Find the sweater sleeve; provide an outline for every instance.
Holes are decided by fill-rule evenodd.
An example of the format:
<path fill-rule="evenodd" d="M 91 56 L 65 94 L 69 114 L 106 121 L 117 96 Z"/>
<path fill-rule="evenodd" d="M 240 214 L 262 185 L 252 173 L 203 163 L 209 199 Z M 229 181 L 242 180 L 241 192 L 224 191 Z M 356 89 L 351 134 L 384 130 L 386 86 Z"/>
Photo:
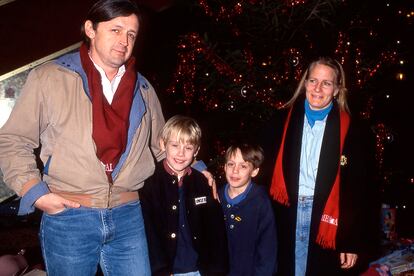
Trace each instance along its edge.
<path fill-rule="evenodd" d="M 257 253 L 255 263 L 255 271 L 254 275 L 272 275 L 276 272 L 277 268 L 277 244 L 276 227 L 275 218 L 271 204 L 269 198 L 265 195 L 263 195 L 259 212 L 260 223 L 258 229 L 258 238 L 256 246 Z"/>
<path fill-rule="evenodd" d="M 161 244 L 160 237 L 154 222 L 153 218 L 157 215 L 155 211 L 156 210 L 155 206 L 161 198 L 157 195 L 156 190 L 157 182 L 156 184 L 154 178 L 156 177 L 152 176 L 145 181 L 145 185 L 139 191 L 139 195 L 142 208 L 147 241 L 148 245 L 149 256 L 152 273 L 155 275 L 162 274 L 161 271 L 168 269 L 168 259 L 166 255 L 166 251 Z"/>
<path fill-rule="evenodd" d="M 204 182 L 204 186 L 205 194 L 208 194 L 207 203 L 208 201 L 208 211 L 207 209 L 203 218 L 205 230 L 206 230 L 208 235 L 206 248 L 209 248 L 209 265 L 207 271 L 209 275 L 225 275 L 228 270 L 228 251 L 226 231 L 223 212 L 221 205 L 213 196 L 210 186 L 208 184 L 206 179 L 201 174 L 200 178 L 201 177 Z"/>
<path fill-rule="evenodd" d="M 378 228 L 377 221 L 379 221 L 380 207 L 376 200 L 378 193 L 372 186 L 376 182 L 373 180 L 375 163 L 374 159 L 375 145 L 373 139 L 373 135 L 369 133 L 369 129 L 366 125 L 354 120 L 350 127 L 343 154 L 346 158 L 346 162 L 341 165 L 341 191 L 340 206 L 342 222 L 339 222 L 337 242 L 337 248 L 339 252 L 361 254 L 371 245 L 367 244 L 379 241 L 372 240 L 378 235 Z"/>

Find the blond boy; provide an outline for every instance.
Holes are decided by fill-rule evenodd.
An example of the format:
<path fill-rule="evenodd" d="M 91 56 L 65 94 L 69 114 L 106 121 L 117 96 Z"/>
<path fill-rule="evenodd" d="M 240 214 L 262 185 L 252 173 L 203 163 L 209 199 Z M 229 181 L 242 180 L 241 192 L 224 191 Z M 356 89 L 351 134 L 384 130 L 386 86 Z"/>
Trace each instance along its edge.
<path fill-rule="evenodd" d="M 140 197 L 142 205 L 150 258 L 151 267 L 153 275 L 207 275 L 212 274 L 225 275 L 227 271 L 227 259 L 226 236 L 223 215 L 220 205 L 213 197 L 211 189 L 205 177 L 199 172 L 190 167 L 200 148 L 201 136 L 201 129 L 195 120 L 188 117 L 177 115 L 168 120 L 161 132 L 160 143 L 161 147 L 165 152 L 166 158 L 157 164 L 154 175 L 146 181 L 144 188 L 140 190 Z"/>

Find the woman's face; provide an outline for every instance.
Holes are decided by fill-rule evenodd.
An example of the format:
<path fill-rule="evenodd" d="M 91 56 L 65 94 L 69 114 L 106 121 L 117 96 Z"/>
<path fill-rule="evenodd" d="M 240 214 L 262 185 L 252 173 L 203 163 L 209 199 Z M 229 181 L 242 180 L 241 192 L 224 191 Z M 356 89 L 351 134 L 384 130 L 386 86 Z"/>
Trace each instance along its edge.
<path fill-rule="evenodd" d="M 312 110 L 320 110 L 325 108 L 331 103 L 333 98 L 338 92 L 336 84 L 336 77 L 334 69 L 328 66 L 320 64 L 316 64 L 313 68 L 309 73 L 309 78 L 305 81 L 306 97 Z"/>

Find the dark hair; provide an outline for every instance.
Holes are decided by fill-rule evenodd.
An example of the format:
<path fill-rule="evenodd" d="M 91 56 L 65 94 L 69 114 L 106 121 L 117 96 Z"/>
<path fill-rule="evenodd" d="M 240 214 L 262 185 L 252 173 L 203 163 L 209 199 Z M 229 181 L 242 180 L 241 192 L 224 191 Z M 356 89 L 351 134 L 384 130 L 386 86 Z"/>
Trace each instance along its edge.
<path fill-rule="evenodd" d="M 238 143 L 229 147 L 226 152 L 225 155 L 226 163 L 231 157 L 231 156 L 235 155 L 238 149 L 240 150 L 242 157 L 244 161 L 249 162 L 253 165 L 254 169 L 259 168 L 262 163 L 264 159 L 264 153 L 263 149 L 259 146 L 245 143 Z"/>
<path fill-rule="evenodd" d="M 99 0 L 91 7 L 84 22 L 84 23 L 89 19 L 92 23 L 93 29 L 96 30 L 98 23 L 102 22 L 109 21 L 117 17 L 133 15 L 134 13 L 137 17 L 140 24 L 141 22 L 141 13 L 138 7 L 135 2 L 128 0 Z M 88 37 L 85 33 L 84 24 L 82 24 L 81 29 L 81 34 L 84 40 L 88 45 L 90 41 Z"/>

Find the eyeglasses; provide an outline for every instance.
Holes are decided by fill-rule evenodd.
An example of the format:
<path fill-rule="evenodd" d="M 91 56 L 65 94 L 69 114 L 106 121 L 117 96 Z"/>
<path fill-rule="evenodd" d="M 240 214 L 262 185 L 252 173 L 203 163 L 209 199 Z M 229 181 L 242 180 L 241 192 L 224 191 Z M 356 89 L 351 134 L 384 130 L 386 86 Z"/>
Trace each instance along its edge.
<path fill-rule="evenodd" d="M 319 81 L 319 80 L 311 78 L 306 80 L 307 84 L 311 87 L 315 87 L 318 86 L 319 83 L 321 83 L 321 88 L 326 90 L 331 89 L 334 87 L 334 82 L 326 80 Z"/>

